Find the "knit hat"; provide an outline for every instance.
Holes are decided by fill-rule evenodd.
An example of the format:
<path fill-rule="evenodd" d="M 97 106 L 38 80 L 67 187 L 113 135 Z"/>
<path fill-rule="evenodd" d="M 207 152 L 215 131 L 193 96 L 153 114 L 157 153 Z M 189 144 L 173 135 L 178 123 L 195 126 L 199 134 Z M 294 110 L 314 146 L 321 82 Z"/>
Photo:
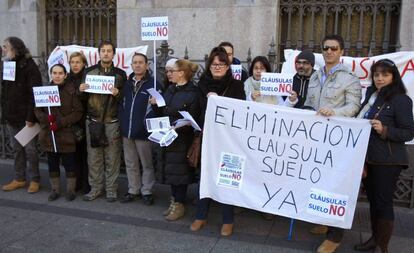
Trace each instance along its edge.
<path fill-rule="evenodd" d="M 313 53 L 309 50 L 305 50 L 303 51 L 297 56 L 297 60 L 302 59 L 307 60 L 312 66 L 313 67 L 315 63 L 315 57 Z"/>
<path fill-rule="evenodd" d="M 174 67 L 175 64 L 178 59 L 174 58 L 172 58 L 167 61 L 165 66 L 166 68 L 169 67 L 171 68 Z"/>

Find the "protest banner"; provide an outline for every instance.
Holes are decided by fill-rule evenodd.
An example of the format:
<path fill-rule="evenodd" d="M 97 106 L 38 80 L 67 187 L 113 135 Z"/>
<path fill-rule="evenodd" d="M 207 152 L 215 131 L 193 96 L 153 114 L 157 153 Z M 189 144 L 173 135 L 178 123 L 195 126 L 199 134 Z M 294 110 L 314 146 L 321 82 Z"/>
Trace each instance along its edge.
<path fill-rule="evenodd" d="M 261 76 L 260 91 L 261 95 L 284 96 L 290 96 L 290 93 L 293 89 L 293 79 L 294 73 L 262 73 Z"/>
<path fill-rule="evenodd" d="M 61 106 L 60 97 L 58 87 L 57 85 L 53 85 L 51 86 L 45 86 L 33 87 L 33 91 L 35 103 L 36 108 L 37 107 L 47 107 L 48 109 L 48 115 L 51 115 L 51 112 L 50 107 Z M 51 131 L 52 136 L 52 140 L 54 148 L 54 152 L 57 152 L 56 143 L 54 133 L 55 132 Z"/>
<path fill-rule="evenodd" d="M 4 61 L 3 64 L 3 80 L 11 81 L 15 81 L 16 67 L 16 62 L 14 61 Z"/>
<path fill-rule="evenodd" d="M 334 117 L 327 118 L 318 115 L 314 112 L 233 99 L 217 96 L 210 96 L 208 100 L 203 136 L 200 191 L 200 198 L 212 198 L 220 202 L 319 224 L 347 228 L 351 227 L 357 200 L 361 177 L 371 126 L 368 120 Z"/>
<path fill-rule="evenodd" d="M 144 41 L 153 41 L 154 70 L 156 70 L 156 42 L 158 40 L 168 40 L 168 16 L 162 17 L 141 17 L 141 39 Z M 156 89 L 157 71 L 154 71 L 154 89 Z"/>
<path fill-rule="evenodd" d="M 231 64 L 231 68 L 232 74 L 234 79 L 239 80 L 241 80 L 242 76 L 242 65 L 238 64 Z"/>
<path fill-rule="evenodd" d="M 364 100 L 366 87 L 371 86 L 371 77 L 370 68 L 375 62 L 381 59 L 391 59 L 395 64 L 399 71 L 407 91 L 408 96 L 414 101 L 414 51 L 406 51 L 404 52 L 399 52 L 368 57 L 349 57 L 345 56 L 341 57 L 341 63 L 348 67 L 360 80 L 363 90 L 362 102 Z M 282 73 L 296 73 L 295 64 L 296 58 L 301 51 L 289 49 L 285 49 L 284 52 L 284 56 L 286 60 L 283 64 L 282 69 Z M 324 66 L 324 60 L 322 54 L 314 53 L 315 57 L 315 69 L 319 69 Z M 405 144 L 414 144 L 414 140 Z M 413 107 L 413 113 L 414 111 L 414 105 Z"/>
<path fill-rule="evenodd" d="M 115 85 L 115 77 L 113 76 L 93 75 L 86 75 L 85 79 L 85 83 L 88 85 L 88 89 L 85 90 L 85 92 L 93 93 L 98 94 L 112 94 L 111 88 L 112 89 Z"/>
<path fill-rule="evenodd" d="M 66 68 L 68 72 L 70 71 L 69 60 L 70 55 L 75 52 L 81 52 L 86 56 L 88 67 L 97 64 L 100 59 L 98 49 L 93 47 L 89 47 L 74 45 L 70 45 L 68 46 L 57 46 L 50 55 L 48 59 L 48 64 L 49 70 L 54 65 L 58 63 L 63 64 Z M 132 56 L 136 53 L 141 53 L 146 55 L 148 46 L 136 46 L 138 47 L 124 48 L 117 48 L 116 53 L 113 60 L 114 66 L 119 68 L 125 71 L 128 77 L 133 71 L 131 66 Z"/>

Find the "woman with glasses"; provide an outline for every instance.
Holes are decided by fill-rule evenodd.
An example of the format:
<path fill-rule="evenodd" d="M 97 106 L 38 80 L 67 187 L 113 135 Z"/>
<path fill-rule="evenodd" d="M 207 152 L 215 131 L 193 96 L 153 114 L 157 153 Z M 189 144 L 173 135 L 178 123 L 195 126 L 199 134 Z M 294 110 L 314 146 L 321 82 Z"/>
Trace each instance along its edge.
<path fill-rule="evenodd" d="M 258 102 L 269 104 L 286 106 L 293 107 L 297 101 L 297 96 L 295 91 L 292 91 L 291 95 L 288 99 L 284 100 L 282 96 L 261 95 L 260 90 L 261 78 L 261 74 L 267 72 L 271 72 L 270 64 L 266 57 L 262 56 L 256 56 L 253 60 L 249 70 L 249 77 L 244 83 L 244 87 L 246 94 L 246 99 Z"/>
<path fill-rule="evenodd" d="M 170 58 L 166 63 L 165 68 L 164 82 L 163 91 L 166 91 L 170 85 L 174 84 L 173 79 L 172 81 L 173 75 L 173 71 L 172 71 L 176 62 L 179 59 L 174 58 Z"/>
<path fill-rule="evenodd" d="M 408 167 L 408 158 L 404 143 L 413 139 L 414 135 L 413 108 L 412 100 L 406 95 L 406 91 L 397 68 L 392 60 L 384 59 L 373 64 L 371 68 L 372 85 L 367 90 L 365 100 L 362 105 L 358 117 L 370 120 L 372 128 L 368 146 L 364 171 L 363 180 L 370 206 L 370 214 L 372 235 L 367 241 L 354 247 L 355 250 L 362 251 L 388 252 L 388 246 L 392 233 L 394 221 L 393 200 L 393 195 L 400 172 Z"/>
<path fill-rule="evenodd" d="M 76 198 L 75 192 L 76 180 L 75 174 L 77 165 L 75 156 L 76 144 L 74 135 L 71 126 L 81 119 L 83 111 L 82 105 L 76 94 L 76 89 L 72 83 L 65 81 L 67 74 L 65 67 L 61 64 L 55 64 L 50 68 L 51 80 L 50 85 L 58 85 L 61 106 L 50 108 L 50 115 L 46 107 L 41 107 L 35 108 L 35 114 L 40 123 L 42 129 L 39 135 L 39 141 L 43 150 L 47 152 L 49 175 L 52 191 L 48 198 L 49 201 L 53 201 L 60 197 L 60 162 L 61 160 L 66 172 L 67 191 L 66 198 L 69 202 Z M 53 132 L 57 152 L 55 152 L 52 137 Z"/>
<path fill-rule="evenodd" d="M 169 207 L 164 213 L 166 220 L 171 221 L 177 220 L 184 216 L 185 210 L 184 206 L 188 185 L 195 182 L 194 177 L 195 168 L 190 167 L 187 161 L 187 153 L 192 143 L 195 132 L 191 125 L 187 125 L 176 129 L 178 136 L 170 145 L 165 148 L 165 154 L 164 161 L 165 165 L 163 173 L 164 173 L 165 183 L 171 185 L 171 203 Z M 179 111 L 187 111 L 194 119 L 198 119 L 200 115 L 199 102 L 200 91 L 193 83 L 192 78 L 198 69 L 198 65 L 187 60 L 181 59 L 176 61 L 171 70 L 172 75 L 171 80 L 175 85 L 170 85 L 163 95 L 167 106 L 158 108 L 156 105 L 156 99 L 151 97 L 150 102 L 153 106 L 154 110 L 158 116 L 168 116 L 171 124 L 182 117 Z"/>
<path fill-rule="evenodd" d="M 217 47 L 212 49 L 206 65 L 206 70 L 202 75 L 198 84 L 202 94 L 200 100 L 200 104 L 202 113 L 201 120 L 201 128 L 204 124 L 204 117 L 207 105 L 207 98 L 210 96 L 223 96 L 238 99 L 245 100 L 246 96 L 244 91 L 242 82 L 233 78 L 230 67 L 230 63 L 225 49 L 221 47 Z M 211 198 L 203 198 L 198 201 L 197 206 L 196 218 L 190 228 L 193 231 L 199 231 L 207 222 L 207 218 L 211 201 Z M 221 231 L 221 235 L 227 236 L 232 235 L 234 218 L 233 215 L 233 206 L 225 204 L 220 204 L 222 211 L 222 221 L 223 225 Z"/>

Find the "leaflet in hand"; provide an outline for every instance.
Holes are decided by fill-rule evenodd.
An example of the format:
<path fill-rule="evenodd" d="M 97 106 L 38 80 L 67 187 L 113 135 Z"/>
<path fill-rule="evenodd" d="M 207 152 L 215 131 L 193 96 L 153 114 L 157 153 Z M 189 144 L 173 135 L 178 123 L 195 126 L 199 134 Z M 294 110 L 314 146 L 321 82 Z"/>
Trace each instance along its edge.
<path fill-rule="evenodd" d="M 153 88 L 148 89 L 147 90 L 150 94 L 150 95 L 156 99 L 156 102 L 158 107 L 162 107 L 166 105 L 165 101 L 161 94 L 156 90 Z"/>
<path fill-rule="evenodd" d="M 171 129 L 167 131 L 160 131 L 152 132 L 152 134 L 147 138 L 150 140 L 159 144 L 163 147 L 165 146 L 169 146 L 178 136 L 178 135 L 174 129 Z"/>
<path fill-rule="evenodd" d="M 201 129 L 192 116 L 186 111 L 179 111 L 179 112 L 183 117 L 186 120 L 190 121 L 192 127 L 196 130 L 201 131 Z"/>
<path fill-rule="evenodd" d="M 169 117 L 159 117 L 155 118 L 150 118 L 146 119 L 146 124 L 148 133 L 149 132 L 164 131 L 168 131 L 171 127 Z"/>

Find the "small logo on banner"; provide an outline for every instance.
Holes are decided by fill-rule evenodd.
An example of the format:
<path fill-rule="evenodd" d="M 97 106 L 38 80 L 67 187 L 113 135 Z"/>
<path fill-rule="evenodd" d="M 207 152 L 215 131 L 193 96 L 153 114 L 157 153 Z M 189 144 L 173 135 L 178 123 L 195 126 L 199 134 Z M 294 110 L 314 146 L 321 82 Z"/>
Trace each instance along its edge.
<path fill-rule="evenodd" d="M 307 213 L 321 217 L 329 219 L 339 220 L 343 221 L 348 208 L 348 196 L 332 193 L 327 192 L 317 189 L 312 188 L 309 196 L 309 200 L 307 208 Z"/>
<path fill-rule="evenodd" d="M 219 170 L 218 171 L 218 178 L 217 185 L 224 186 L 237 189 L 241 188 L 242 181 L 244 173 L 244 168 L 246 157 L 238 155 L 224 152 L 221 153 Z"/>

